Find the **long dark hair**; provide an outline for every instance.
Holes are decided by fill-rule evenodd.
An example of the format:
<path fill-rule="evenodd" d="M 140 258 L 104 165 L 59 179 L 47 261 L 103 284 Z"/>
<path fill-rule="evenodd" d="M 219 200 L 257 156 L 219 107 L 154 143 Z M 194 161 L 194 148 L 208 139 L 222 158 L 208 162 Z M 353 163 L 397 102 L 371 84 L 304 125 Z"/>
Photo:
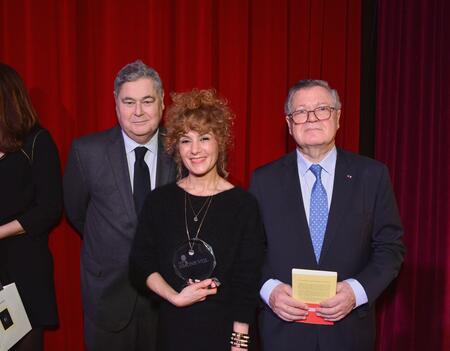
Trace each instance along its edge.
<path fill-rule="evenodd" d="M 8 65 L 0 63 L 0 151 L 5 153 L 19 150 L 22 146 L 25 138 L 33 127 L 38 123 L 38 118 L 22 79 L 16 71 Z"/>

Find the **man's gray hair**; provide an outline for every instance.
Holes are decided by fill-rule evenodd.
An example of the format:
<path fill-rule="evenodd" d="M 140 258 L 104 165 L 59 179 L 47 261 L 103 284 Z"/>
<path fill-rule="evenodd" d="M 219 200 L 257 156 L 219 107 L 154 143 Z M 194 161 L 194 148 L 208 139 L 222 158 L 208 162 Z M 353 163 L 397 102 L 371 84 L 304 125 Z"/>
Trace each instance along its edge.
<path fill-rule="evenodd" d="M 327 90 L 330 94 L 334 100 L 334 106 L 337 110 L 341 108 L 341 103 L 338 94 L 336 90 L 331 88 L 327 82 L 323 80 L 315 80 L 310 79 L 306 80 L 301 80 L 294 84 L 289 90 L 288 95 L 286 99 L 284 108 L 286 116 L 292 112 L 292 100 L 296 92 L 300 90 L 315 87 L 321 87 Z"/>
<path fill-rule="evenodd" d="M 144 77 L 152 79 L 154 83 L 155 88 L 158 94 L 162 97 L 163 95 L 163 87 L 162 82 L 158 73 L 152 68 L 143 63 L 141 60 L 137 60 L 124 66 L 118 73 L 115 79 L 114 84 L 114 93 L 116 97 L 118 96 L 122 85 L 127 82 L 132 82 Z"/>

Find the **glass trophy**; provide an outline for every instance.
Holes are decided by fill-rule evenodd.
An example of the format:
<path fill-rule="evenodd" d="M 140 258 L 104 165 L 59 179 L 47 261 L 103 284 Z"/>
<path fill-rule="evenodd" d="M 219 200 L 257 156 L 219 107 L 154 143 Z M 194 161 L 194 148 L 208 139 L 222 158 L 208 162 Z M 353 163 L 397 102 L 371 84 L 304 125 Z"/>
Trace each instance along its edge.
<path fill-rule="evenodd" d="M 216 259 L 212 247 L 201 239 L 192 239 L 179 246 L 176 250 L 173 257 L 173 266 L 176 274 L 187 283 L 189 279 L 196 280 L 203 280 L 211 277 L 211 275 L 216 265 Z"/>

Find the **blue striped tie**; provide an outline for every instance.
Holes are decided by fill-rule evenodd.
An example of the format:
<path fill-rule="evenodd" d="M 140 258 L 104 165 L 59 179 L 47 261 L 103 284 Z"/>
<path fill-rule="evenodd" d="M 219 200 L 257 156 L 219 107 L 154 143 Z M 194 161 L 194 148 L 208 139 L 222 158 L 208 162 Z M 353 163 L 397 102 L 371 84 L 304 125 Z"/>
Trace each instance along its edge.
<path fill-rule="evenodd" d="M 310 166 L 311 172 L 315 175 L 316 179 L 312 189 L 310 203 L 309 225 L 311 238 L 317 262 L 319 262 L 325 232 L 328 218 L 328 205 L 327 194 L 321 180 L 321 173 L 322 167 L 316 163 Z"/>

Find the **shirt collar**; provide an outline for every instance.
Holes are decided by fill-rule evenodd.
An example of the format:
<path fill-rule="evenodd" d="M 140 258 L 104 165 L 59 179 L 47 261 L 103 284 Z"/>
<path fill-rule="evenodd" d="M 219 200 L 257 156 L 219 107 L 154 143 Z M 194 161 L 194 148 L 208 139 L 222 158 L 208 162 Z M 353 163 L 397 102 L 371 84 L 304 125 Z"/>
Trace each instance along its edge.
<path fill-rule="evenodd" d="M 337 155 L 337 150 L 335 146 L 334 146 L 323 159 L 318 163 L 322 168 L 325 171 L 329 174 L 334 174 L 335 169 L 336 165 Z M 297 155 L 297 160 L 298 170 L 301 175 L 304 176 L 310 167 L 313 163 L 305 158 L 298 148 L 296 149 Z"/>
<path fill-rule="evenodd" d="M 127 154 L 133 152 L 136 147 L 145 146 L 150 152 L 154 153 L 157 151 L 158 139 L 159 129 L 148 142 L 144 144 L 140 144 L 138 143 L 132 139 L 122 130 L 122 134 L 124 141 L 125 146 L 125 150 Z"/>

